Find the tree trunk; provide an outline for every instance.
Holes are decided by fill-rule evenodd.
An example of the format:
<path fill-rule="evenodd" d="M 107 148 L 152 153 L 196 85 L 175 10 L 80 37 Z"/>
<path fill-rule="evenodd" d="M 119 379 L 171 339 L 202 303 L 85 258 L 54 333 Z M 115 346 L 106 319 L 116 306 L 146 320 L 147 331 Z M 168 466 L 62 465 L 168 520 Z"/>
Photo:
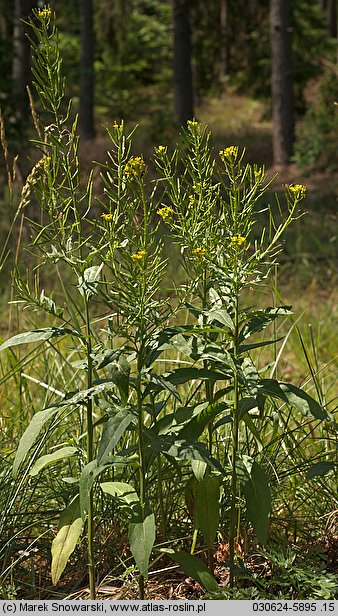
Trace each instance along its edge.
<path fill-rule="evenodd" d="M 228 72 L 229 68 L 229 52 L 228 29 L 228 0 L 220 0 L 220 33 L 221 37 L 220 54 L 220 58 L 219 79 L 221 85 Z"/>
<path fill-rule="evenodd" d="M 174 35 L 173 58 L 174 80 L 174 111 L 176 119 L 179 125 L 183 125 L 194 116 L 193 101 L 192 71 L 191 62 L 191 36 L 190 19 L 189 0 L 173 0 L 173 25 Z"/>
<path fill-rule="evenodd" d="M 327 5 L 328 27 L 328 31 L 331 37 L 336 38 L 337 38 L 337 0 L 328 0 Z"/>
<path fill-rule="evenodd" d="M 13 92 L 15 103 L 15 107 L 16 115 L 19 120 L 23 120 L 27 118 L 29 114 L 29 109 L 27 91 L 27 87 L 31 80 L 31 53 L 30 44 L 26 34 L 28 27 L 24 24 L 22 20 L 27 21 L 31 12 L 32 6 L 32 0 L 15 0 L 14 9 L 13 42 L 12 77 L 13 83 Z"/>
<path fill-rule="evenodd" d="M 273 146 L 273 154 L 274 164 L 282 167 L 289 164 L 293 149 L 294 129 L 293 106 L 293 91 L 292 72 L 291 49 L 291 32 L 290 9 L 289 0 L 270 0 L 270 23 L 271 45 L 272 71 L 271 81 L 272 91 Z"/>
<path fill-rule="evenodd" d="M 81 49 L 80 72 L 80 98 L 79 121 L 80 134 L 86 139 L 91 139 L 95 138 L 94 116 L 94 45 L 93 18 L 93 11 L 92 0 L 80 0 L 80 23 Z"/>

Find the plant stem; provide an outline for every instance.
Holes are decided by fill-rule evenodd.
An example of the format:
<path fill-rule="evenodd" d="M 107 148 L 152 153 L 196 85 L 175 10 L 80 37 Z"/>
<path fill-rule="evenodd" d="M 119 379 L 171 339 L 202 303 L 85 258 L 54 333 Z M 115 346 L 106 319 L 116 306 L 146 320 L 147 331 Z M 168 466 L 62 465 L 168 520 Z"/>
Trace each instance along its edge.
<path fill-rule="evenodd" d="M 232 465 L 231 488 L 230 530 L 229 533 L 230 560 L 230 587 L 233 588 L 234 584 L 234 571 L 235 549 L 236 521 L 237 480 L 236 471 L 236 462 L 238 449 L 239 433 L 239 390 L 237 366 L 236 364 L 238 356 L 239 313 L 238 296 L 237 289 L 236 287 L 235 304 L 235 320 L 234 343 L 234 359 L 235 363 L 234 380 L 234 403 L 233 416 L 232 439 Z"/>
<path fill-rule="evenodd" d="M 88 512 L 87 529 L 88 551 L 88 568 L 90 592 L 90 599 L 96 599 L 95 576 L 94 541 L 94 516 L 93 493 L 93 488 L 91 487 L 88 498 Z M 92 350 L 90 324 L 89 307 L 89 302 L 87 297 L 85 297 L 85 311 L 86 325 L 87 347 L 87 387 L 89 390 L 92 386 L 92 374 L 93 370 L 92 359 Z M 93 460 L 93 414 L 92 399 L 88 399 L 86 407 L 87 415 L 86 414 L 87 426 L 87 464 Z"/>
<path fill-rule="evenodd" d="M 138 426 L 138 442 L 139 464 L 139 493 L 142 523 L 145 518 L 145 505 L 146 507 L 145 496 L 146 491 L 145 484 L 145 466 L 144 453 L 143 430 L 143 409 L 142 402 L 141 379 L 142 353 L 142 347 L 139 351 L 137 361 L 137 380 L 136 384 L 137 398 Z M 144 600 L 144 576 L 140 574 L 139 579 L 139 600 Z"/>

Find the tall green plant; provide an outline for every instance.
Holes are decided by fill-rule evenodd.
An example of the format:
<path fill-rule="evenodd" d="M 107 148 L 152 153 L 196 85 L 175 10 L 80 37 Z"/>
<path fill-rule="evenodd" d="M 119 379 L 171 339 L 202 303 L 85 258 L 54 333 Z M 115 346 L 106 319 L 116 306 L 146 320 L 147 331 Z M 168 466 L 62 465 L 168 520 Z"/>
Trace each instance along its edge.
<path fill-rule="evenodd" d="M 275 339 L 264 341 L 248 340 L 279 318 L 290 314 L 290 306 L 270 307 L 258 310 L 242 305 L 244 289 L 257 285 L 266 278 L 280 251 L 282 235 L 290 224 L 302 215 L 298 205 L 305 195 L 306 189 L 301 185 L 286 186 L 284 209 L 276 196 L 277 215 L 269 205 L 269 222 L 258 235 L 255 222 L 262 213 L 258 204 L 269 185 L 264 168 L 243 164 L 243 156 L 235 145 L 219 152 L 221 166 L 215 169 L 216 163 L 212 158 L 209 144 L 210 134 L 195 121 L 190 121 L 185 133 L 183 150 L 169 157 L 165 147 L 157 148 L 156 157 L 157 166 L 167 186 L 166 193 L 167 202 L 158 212 L 180 245 L 184 268 L 193 286 L 192 301 L 186 306 L 198 323 L 179 335 L 177 329 L 171 339 L 171 345 L 190 357 L 194 364 L 203 364 L 203 370 L 195 369 L 194 377 L 204 378 L 205 386 L 205 406 L 195 420 L 201 428 L 197 436 L 208 426 L 209 451 L 213 451 L 214 440 L 219 429 L 227 423 L 230 427 L 230 440 L 222 457 L 224 462 L 225 486 L 229 492 L 230 506 L 229 538 L 230 544 L 230 585 L 234 585 L 235 539 L 240 535 L 239 516 L 239 493 L 245 496 L 247 515 L 261 544 L 266 545 L 271 506 L 268 477 L 264 467 L 244 451 L 239 440 L 243 427 L 260 444 L 260 436 L 253 417 L 264 418 L 266 397 L 278 399 L 318 419 L 328 419 L 326 411 L 303 391 L 290 384 L 262 377 L 263 371 L 256 366 L 250 354 L 253 349 L 276 343 Z M 200 472 L 196 475 L 195 502 L 197 523 L 209 545 L 210 538 L 205 521 L 211 519 L 210 512 L 202 512 L 203 502 L 199 497 L 200 485 L 207 480 Z M 214 540 L 217 525 L 212 530 Z M 179 170 L 183 162 L 183 173 Z M 208 560 L 212 569 L 212 558 Z"/>

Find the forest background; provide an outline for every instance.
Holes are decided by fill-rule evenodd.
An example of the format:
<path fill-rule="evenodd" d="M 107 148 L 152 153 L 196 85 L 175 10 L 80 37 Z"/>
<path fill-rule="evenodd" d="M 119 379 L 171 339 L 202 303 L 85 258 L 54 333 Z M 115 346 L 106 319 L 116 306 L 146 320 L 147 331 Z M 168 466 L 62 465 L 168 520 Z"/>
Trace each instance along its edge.
<path fill-rule="evenodd" d="M 265 166 L 273 179 L 270 190 L 280 192 L 283 186 L 302 183 L 307 186 L 306 215 L 286 232 L 278 277 L 274 281 L 274 293 L 286 304 L 294 304 L 301 319 L 302 334 L 292 327 L 285 352 L 283 375 L 303 383 L 311 373 L 320 400 L 329 400 L 331 412 L 336 410 L 336 360 L 337 312 L 336 272 L 338 95 L 337 88 L 337 0 L 247 0 L 195 0 L 81 0 L 59 0 L 49 4 L 56 13 L 59 46 L 63 59 L 62 71 L 67 81 L 67 96 L 74 100 L 74 112 L 79 112 L 80 158 L 84 167 L 89 169 L 93 160 L 104 163 L 108 144 L 106 128 L 123 119 L 128 130 L 139 124 L 134 136 L 133 154 L 143 153 L 146 162 L 157 145 L 174 142 L 183 125 L 194 118 L 211 127 L 214 152 L 233 145 L 246 149 L 246 160 Z M 25 23 L 35 8 L 43 9 L 44 3 L 20 0 L 10 3 L 0 0 L 0 103 L 3 120 L 2 139 L 7 155 L 1 160 L 0 183 L 2 254 L 0 277 L 2 317 L 0 326 L 3 339 L 16 332 L 17 325 L 25 322 L 25 314 L 19 316 L 7 301 L 14 299 L 13 286 L 8 284 L 14 267 L 22 267 L 30 257 L 21 247 L 30 243 L 30 225 L 15 219 L 15 206 L 38 154 L 29 140 L 35 137 L 27 86 L 31 87 L 31 49 Z M 5 545 L 0 589 L 4 597 L 48 592 L 49 580 L 43 579 L 43 566 L 49 559 L 43 539 L 39 544 L 42 564 L 33 565 L 35 540 L 30 535 L 31 547 L 25 555 L 20 554 L 23 526 L 16 516 L 19 541 L 8 540 L 12 518 L 3 519 Z M 314 555 L 321 563 L 316 569 L 334 571 L 337 554 L 336 471 L 330 466 L 322 470 L 322 498 L 320 505 L 303 494 L 302 501 L 313 505 L 313 518 L 308 518 L 306 542 L 316 526 L 316 546 L 305 554 L 307 567 Z M 270 565 L 282 586 L 290 583 L 292 568 L 297 550 L 293 553 L 270 554 Z M 18 442 L 30 413 L 19 416 L 14 429 L 8 430 L 2 453 L 4 464 L 3 482 L 13 457 L 13 442 Z M 337 596 L 337 588 L 331 578 L 323 575 L 319 582 L 318 596 Z M 309 566 L 304 580 L 301 565 L 294 596 L 302 596 L 299 588 L 313 585 L 315 574 Z M 37 218 L 34 201 L 26 206 L 26 218 L 34 222 Z M 297 508 L 295 504 L 286 536 L 295 520 L 293 540 L 297 538 Z M 170 260 L 167 277 L 177 277 L 177 261 Z M 65 583 L 65 595 L 77 586 L 69 573 Z M 35 101 L 35 111 L 43 124 L 45 110 Z M 17 384 L 21 395 L 29 396 L 21 377 Z M 189 581 L 182 593 L 200 593 Z M 94 171 L 94 186 L 102 189 L 99 172 Z M 3 382 L 7 388 L 8 365 L 4 363 Z M 15 179 L 8 171 L 15 159 Z M 30 515 L 28 501 L 21 521 Z M 6 405 L 11 395 L 6 388 L 3 397 Z M 332 481 L 325 487 L 327 470 Z M 51 283 L 47 279 L 44 284 L 47 292 Z"/>

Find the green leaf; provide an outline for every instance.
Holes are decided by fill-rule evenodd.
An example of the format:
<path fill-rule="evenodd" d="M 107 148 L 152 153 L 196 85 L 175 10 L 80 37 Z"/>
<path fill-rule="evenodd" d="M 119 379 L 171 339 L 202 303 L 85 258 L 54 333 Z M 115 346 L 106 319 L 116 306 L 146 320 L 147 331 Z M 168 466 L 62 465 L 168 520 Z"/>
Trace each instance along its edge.
<path fill-rule="evenodd" d="M 34 464 L 29 473 L 30 476 L 36 476 L 42 470 L 47 466 L 51 465 L 65 459 L 69 458 L 73 456 L 77 453 L 78 449 L 75 447 L 68 446 L 70 447 L 64 447 L 57 450 L 50 454 L 45 455 L 39 458 Z"/>
<path fill-rule="evenodd" d="M 259 375 L 257 370 L 253 362 L 250 357 L 245 357 L 242 362 L 240 370 L 240 375 L 243 382 L 249 394 L 253 396 L 257 395 L 257 388 L 259 379 Z"/>
<path fill-rule="evenodd" d="M 197 482 L 195 489 L 195 507 L 196 525 L 201 532 L 208 547 L 212 549 L 219 522 L 219 509 L 220 489 L 218 477 L 208 476 Z"/>
<path fill-rule="evenodd" d="M 307 416 L 310 414 L 316 419 L 323 420 L 330 420 L 330 416 L 324 408 L 319 403 L 303 390 L 298 388 L 291 384 L 279 382 L 279 384 L 282 391 L 286 398 L 289 405 L 295 407 L 302 413 Z"/>
<path fill-rule="evenodd" d="M 85 270 L 79 280 L 78 288 L 81 295 L 85 296 L 89 299 L 91 297 L 96 294 L 97 290 L 98 280 L 103 267 L 103 262 L 97 266 L 93 266 L 86 269 Z"/>
<path fill-rule="evenodd" d="M 55 337 L 60 337 L 69 334 L 79 336 L 77 331 L 65 328 L 48 327 L 48 328 L 39 329 L 32 331 L 19 334 L 12 337 L 3 343 L 0 347 L 0 351 L 18 345 L 41 341 L 45 341 Z"/>
<path fill-rule="evenodd" d="M 103 429 L 98 451 L 97 461 L 99 465 L 104 464 L 109 460 L 109 456 L 120 439 L 133 420 L 133 414 L 126 409 L 115 407 L 119 409 L 116 414 L 109 418 Z"/>
<path fill-rule="evenodd" d="M 207 318 L 207 323 L 215 323 L 223 325 L 228 328 L 233 332 L 234 330 L 234 325 L 233 321 L 228 313 L 225 309 L 221 309 L 215 308 L 217 309 L 212 309 L 208 311 L 204 311 L 203 313 Z"/>
<path fill-rule="evenodd" d="M 122 405 L 126 405 L 128 400 L 129 386 L 130 364 L 122 354 L 120 354 L 117 360 L 114 360 L 110 362 L 107 369 L 113 381 L 119 389 L 121 400 Z"/>
<path fill-rule="evenodd" d="M 192 470 L 196 479 L 200 481 L 204 478 L 207 467 L 207 465 L 204 461 L 196 460 L 192 460 L 191 463 Z"/>
<path fill-rule="evenodd" d="M 266 474 L 262 468 L 256 461 L 252 461 L 248 456 L 244 456 L 236 462 L 236 469 L 237 477 L 240 483 L 242 491 L 246 499 L 247 513 L 249 519 L 252 524 L 255 533 L 260 544 L 264 546 L 267 542 L 267 534 L 271 509 L 271 501 L 270 490 Z"/>
<path fill-rule="evenodd" d="M 149 561 L 151 553 L 155 540 L 156 531 L 155 526 L 155 518 L 154 514 L 150 514 L 142 521 L 134 522 L 130 522 L 128 533 L 131 551 L 141 575 L 146 579 L 148 578 Z"/>
<path fill-rule="evenodd" d="M 111 495 L 119 501 L 120 506 L 126 506 L 130 516 L 137 518 L 139 514 L 140 508 L 139 498 L 134 488 L 130 485 L 126 483 L 120 482 L 103 482 L 100 486 L 104 493 Z"/>
<path fill-rule="evenodd" d="M 258 384 L 258 391 L 260 395 L 266 396 L 279 399 L 288 404 L 288 400 L 286 396 L 284 391 L 281 389 L 280 384 L 277 380 L 271 379 L 261 379 Z"/>
<path fill-rule="evenodd" d="M 215 459 L 211 457 L 205 445 L 202 443 L 179 439 L 174 435 L 159 436 L 149 438 L 150 447 L 156 451 L 168 456 L 180 459 L 190 460 L 198 460 L 206 462 L 210 466 L 223 474 L 223 470 L 219 462 Z"/>
<path fill-rule="evenodd" d="M 224 374 L 211 370 L 200 368 L 179 368 L 175 370 L 166 377 L 173 385 L 177 385 L 185 383 L 191 380 L 211 380 L 215 381 L 220 380 L 225 380 L 226 376 Z"/>
<path fill-rule="evenodd" d="M 270 345 L 275 343 L 278 342 L 284 338 L 282 337 L 279 338 L 250 344 L 243 344 L 239 345 L 238 352 L 239 356 L 240 355 L 249 351 L 253 349 L 255 349 Z"/>
<path fill-rule="evenodd" d="M 185 574 L 191 577 L 203 587 L 206 591 L 211 593 L 215 592 L 219 592 L 220 588 L 214 577 L 212 575 L 208 568 L 202 560 L 194 556 L 187 553 L 164 548 L 162 551 L 169 555 L 174 561 L 178 563 Z"/>
<path fill-rule="evenodd" d="M 241 420 L 251 409 L 258 408 L 257 400 L 253 397 L 244 397 L 246 398 L 241 398 L 239 401 L 239 414 Z"/>
<path fill-rule="evenodd" d="M 328 461 L 322 461 L 324 462 L 319 462 L 314 464 L 307 472 L 307 479 L 311 479 L 318 476 L 324 476 L 330 471 L 335 468 L 336 464 L 336 463 Z"/>
<path fill-rule="evenodd" d="M 97 460 L 95 459 L 90 462 L 84 466 L 81 472 L 79 484 L 80 504 L 80 511 L 83 521 L 85 521 L 87 516 L 88 510 L 89 497 L 95 480 L 107 467 L 107 465 L 97 466 Z"/>
<path fill-rule="evenodd" d="M 193 441 L 197 440 L 204 430 L 207 425 L 211 421 L 221 413 L 225 410 L 229 408 L 226 403 L 221 403 L 217 404 L 214 404 L 205 408 L 196 416 L 191 419 L 180 431 L 177 438 L 185 439 L 189 439 L 189 441 Z"/>
<path fill-rule="evenodd" d="M 59 408 L 51 407 L 50 408 L 37 412 L 33 417 L 29 425 L 22 436 L 19 443 L 13 466 L 12 474 L 13 478 L 16 478 L 20 465 L 25 459 L 29 450 L 32 447 L 40 432 L 49 419 L 51 419 L 57 412 Z"/>
<path fill-rule="evenodd" d="M 52 566 L 51 568 L 52 580 L 53 586 L 57 584 L 66 565 L 70 556 L 73 552 L 83 529 L 83 521 L 80 515 L 79 500 L 78 495 L 61 514 L 58 533 L 52 543 L 51 551 L 52 555 Z"/>
<path fill-rule="evenodd" d="M 261 310 L 254 312 L 249 320 L 245 324 L 240 332 L 239 337 L 239 343 L 253 334 L 263 330 L 267 327 L 267 325 L 279 317 L 292 314 L 291 310 L 291 306 L 283 306 L 279 307 L 271 307 Z"/>
<path fill-rule="evenodd" d="M 180 396 L 176 388 L 172 383 L 168 376 L 159 375 L 154 373 L 145 373 L 145 378 L 151 382 L 147 387 L 144 393 L 144 399 L 150 391 L 154 390 L 161 391 L 165 390 L 174 395 L 174 396 L 178 401 L 182 401 L 181 400 Z"/>

